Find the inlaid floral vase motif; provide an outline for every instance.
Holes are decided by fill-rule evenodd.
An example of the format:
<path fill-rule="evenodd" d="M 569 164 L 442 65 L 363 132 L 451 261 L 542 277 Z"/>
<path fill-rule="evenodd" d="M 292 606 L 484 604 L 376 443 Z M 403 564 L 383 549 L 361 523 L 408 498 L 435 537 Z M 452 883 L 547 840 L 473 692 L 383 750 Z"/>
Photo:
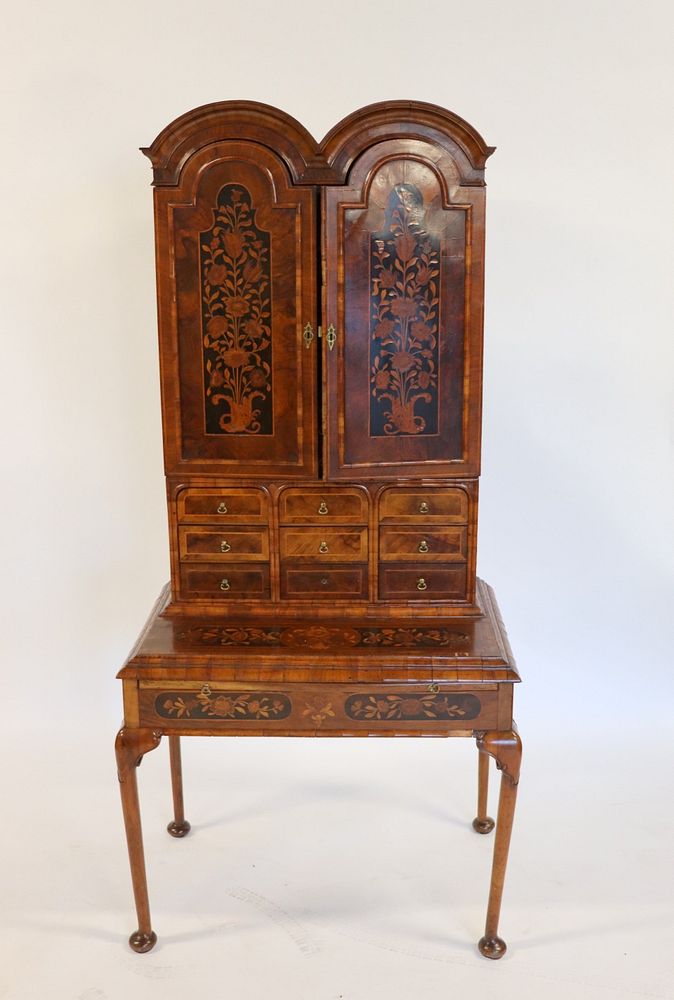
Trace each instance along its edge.
<path fill-rule="evenodd" d="M 243 185 L 227 184 L 219 192 L 212 229 L 200 234 L 200 252 L 206 421 L 206 433 L 247 434 L 273 434 L 270 234 L 256 226 L 254 208 L 250 193 Z"/>
<path fill-rule="evenodd" d="M 371 387 L 370 432 L 372 436 L 435 434 L 438 429 L 438 366 L 440 241 L 425 230 L 423 196 L 414 184 L 398 183 L 391 189 L 386 210 L 385 230 L 370 236 L 370 273 Z"/>

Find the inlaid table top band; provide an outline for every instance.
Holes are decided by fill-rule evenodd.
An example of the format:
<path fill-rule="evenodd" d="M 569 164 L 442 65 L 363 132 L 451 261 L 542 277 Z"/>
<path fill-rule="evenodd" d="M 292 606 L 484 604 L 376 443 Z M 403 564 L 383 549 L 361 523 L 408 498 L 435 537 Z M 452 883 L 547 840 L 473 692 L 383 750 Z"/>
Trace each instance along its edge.
<path fill-rule="evenodd" d="M 169 596 L 167 587 L 162 593 L 137 644 L 118 676 L 122 678 L 151 678 L 159 666 L 163 677 L 210 673 L 214 677 L 223 670 L 230 674 L 234 667 L 243 681 L 266 667 L 275 677 L 285 668 L 303 671 L 302 681 L 321 678 L 370 680 L 375 673 L 382 679 L 421 679 L 419 675 L 432 671 L 444 680 L 476 682 L 515 681 L 520 680 L 491 588 L 480 580 L 478 588 L 483 617 L 459 618 L 396 622 L 390 620 L 342 622 L 300 620 L 282 623 L 231 617 L 214 621 L 198 616 L 163 616 L 163 611 Z"/>

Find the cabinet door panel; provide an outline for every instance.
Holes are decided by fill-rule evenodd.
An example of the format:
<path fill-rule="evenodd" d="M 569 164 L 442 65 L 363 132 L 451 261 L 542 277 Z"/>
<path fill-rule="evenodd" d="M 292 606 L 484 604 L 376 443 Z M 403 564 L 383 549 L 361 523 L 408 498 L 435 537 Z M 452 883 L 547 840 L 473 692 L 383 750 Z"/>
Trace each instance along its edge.
<path fill-rule="evenodd" d="M 307 322 L 316 325 L 315 234 L 315 191 L 311 188 L 293 188 L 281 160 L 271 151 L 253 143 L 221 142 L 192 156 L 183 170 L 178 190 L 161 188 L 156 191 L 158 246 L 168 257 L 159 264 L 159 293 L 167 467 L 169 472 L 217 472 L 223 474 L 314 476 L 316 471 L 316 343 L 305 346 L 302 333 Z"/>
<path fill-rule="evenodd" d="M 376 144 L 359 159 L 351 173 L 349 186 L 326 189 L 324 254 L 326 261 L 324 326 L 333 325 L 337 333 L 333 350 L 326 345 L 328 461 L 331 476 L 427 475 L 434 466 L 438 476 L 475 474 L 478 470 L 482 304 L 483 189 L 460 184 L 452 156 L 422 141 L 400 138 Z"/>

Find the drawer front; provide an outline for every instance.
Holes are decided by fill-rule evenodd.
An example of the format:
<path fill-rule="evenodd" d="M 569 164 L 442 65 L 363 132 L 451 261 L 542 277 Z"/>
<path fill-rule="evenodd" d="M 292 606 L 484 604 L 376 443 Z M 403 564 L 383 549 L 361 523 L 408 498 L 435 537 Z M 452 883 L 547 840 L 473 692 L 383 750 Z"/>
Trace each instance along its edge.
<path fill-rule="evenodd" d="M 233 562 L 264 561 L 269 559 L 269 543 L 267 528 L 224 527 L 218 530 L 208 527 L 179 527 L 179 542 L 180 556 L 183 561 Z"/>
<path fill-rule="evenodd" d="M 163 728 L 208 729 L 250 731 L 332 732 L 341 730 L 371 732 L 381 731 L 438 733 L 456 731 L 484 730 L 497 727 L 497 691 L 492 689 L 454 690 L 448 686 L 436 690 L 426 685 L 306 685 L 251 685 L 218 683 L 161 685 L 148 681 L 140 690 L 141 724 L 155 726 L 159 721 Z"/>
<path fill-rule="evenodd" d="M 281 495 L 279 505 L 279 516 L 281 524 L 295 524 L 368 523 L 368 508 L 367 497 L 361 491 L 347 488 L 318 490 L 312 489 L 292 488 L 284 491 Z"/>
<path fill-rule="evenodd" d="M 184 597 L 202 597 L 210 599 L 235 600 L 248 600 L 270 597 L 269 570 L 267 565 L 239 564 L 223 566 L 200 566 L 181 564 L 181 584 Z"/>
<path fill-rule="evenodd" d="M 467 543 L 467 527 L 400 527 L 381 527 L 379 534 L 379 552 L 381 561 L 449 562 L 453 561 L 462 562 L 466 561 Z"/>
<path fill-rule="evenodd" d="M 177 511 L 179 521 L 184 522 L 217 524 L 240 523 L 268 523 L 268 497 L 263 491 L 252 488 L 226 488 L 222 490 L 190 488 L 180 492 L 177 499 Z"/>
<path fill-rule="evenodd" d="M 280 553 L 282 558 L 322 563 L 334 561 L 366 562 L 368 557 L 368 528 L 353 529 L 313 528 L 294 528 L 286 527 L 280 529 Z"/>
<path fill-rule="evenodd" d="M 367 566 L 348 566 L 328 565 L 313 569 L 297 566 L 281 565 L 281 598 L 294 600 L 367 599 Z"/>
<path fill-rule="evenodd" d="M 383 491 L 380 499 L 379 518 L 382 523 L 404 522 L 408 521 L 434 523 L 466 523 L 468 518 L 468 496 L 464 490 L 456 488 L 409 488 L 393 487 Z"/>
<path fill-rule="evenodd" d="M 408 564 L 403 566 L 388 564 L 380 564 L 379 581 L 380 598 L 400 600 L 437 600 L 466 598 L 466 565 L 418 564 L 412 566 Z"/>

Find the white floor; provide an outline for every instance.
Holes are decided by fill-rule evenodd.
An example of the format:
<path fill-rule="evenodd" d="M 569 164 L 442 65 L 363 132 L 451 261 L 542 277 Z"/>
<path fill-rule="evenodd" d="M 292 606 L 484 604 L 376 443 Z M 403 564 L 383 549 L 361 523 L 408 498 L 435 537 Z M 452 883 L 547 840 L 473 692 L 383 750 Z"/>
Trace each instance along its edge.
<path fill-rule="evenodd" d="M 487 962 L 474 949 L 482 931 L 493 839 L 472 832 L 476 774 L 475 746 L 467 740 L 184 740 L 186 807 L 194 831 L 182 842 L 165 833 L 170 804 L 167 744 L 147 756 L 139 772 L 153 919 L 160 940 L 151 954 L 136 956 L 125 943 L 135 925 L 110 734 L 68 744 L 58 733 L 5 753 L 4 889 L 0 916 L 0 997 L 12 1000 L 100 1000 L 211 998 L 301 1000 L 398 1000 L 471 996 L 555 1000 L 674 998 L 674 834 L 671 771 L 664 744 L 641 742 L 642 756 L 606 738 L 566 747 L 529 733 L 501 925 L 509 950 L 502 962 Z M 493 771 L 492 798 L 495 812 L 497 779 Z"/>

